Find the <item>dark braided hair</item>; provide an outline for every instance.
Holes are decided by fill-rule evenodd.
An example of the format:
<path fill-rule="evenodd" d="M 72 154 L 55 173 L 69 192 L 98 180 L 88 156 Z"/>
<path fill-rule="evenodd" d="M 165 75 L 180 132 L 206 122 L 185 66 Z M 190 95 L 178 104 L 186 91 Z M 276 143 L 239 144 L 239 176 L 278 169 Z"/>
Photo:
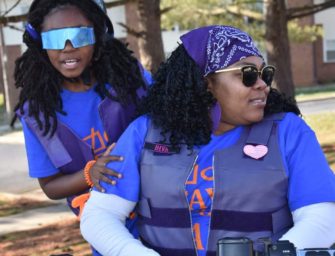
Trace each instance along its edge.
<path fill-rule="evenodd" d="M 145 87 L 140 70 L 138 61 L 132 56 L 132 52 L 123 43 L 116 39 L 111 35 L 106 33 L 106 17 L 101 9 L 91 0 L 35 0 L 28 14 L 28 22 L 39 34 L 45 16 L 52 10 L 61 6 L 72 5 L 80 9 L 85 16 L 93 23 L 96 40 L 91 69 L 97 81 L 97 86 L 94 88 L 101 98 L 108 97 L 117 101 L 124 105 L 132 103 L 137 104 L 137 97 L 136 90 L 141 87 Z M 23 36 L 23 41 L 28 47 L 21 57 L 17 59 L 14 74 L 16 87 L 21 89 L 19 100 L 14 110 L 24 114 L 24 104 L 28 102 L 29 108 L 27 115 L 34 117 L 38 124 L 40 129 L 44 131 L 44 135 L 50 134 L 52 137 L 57 127 L 57 121 L 56 112 L 66 114 L 63 110 L 62 100 L 60 96 L 62 85 L 65 79 L 51 64 L 47 55 L 46 51 L 42 49 L 41 41 L 34 39 L 26 30 Z M 111 95 L 105 85 L 107 83 L 112 84 L 117 96 Z M 15 123 L 16 115 L 12 121 L 12 125 Z"/>
<path fill-rule="evenodd" d="M 283 112 L 292 112 L 296 114 L 297 115 L 301 116 L 301 113 L 294 98 L 290 97 L 288 97 L 284 94 L 280 93 L 277 89 L 273 88 L 271 88 L 270 92 L 267 98 L 267 102 L 264 111 L 265 115 L 266 115 Z"/>
<path fill-rule="evenodd" d="M 207 83 L 203 77 L 199 68 L 193 60 L 188 55 L 183 45 L 179 45 L 165 63 L 161 64 L 154 78 L 154 83 L 150 89 L 148 94 L 142 105 L 141 112 L 149 114 L 152 119 L 153 123 L 162 129 L 162 134 L 168 142 L 175 146 L 181 143 L 186 143 L 190 149 L 195 145 L 207 144 L 209 142 L 212 129 L 211 119 L 208 110 L 214 105 L 215 101 L 211 94 L 207 90 Z M 169 138 L 166 137 L 169 132 Z"/>
<path fill-rule="evenodd" d="M 181 144 L 186 144 L 190 150 L 197 145 L 203 145 L 209 143 L 213 125 L 210 114 L 210 110 L 216 102 L 211 93 L 207 91 L 207 81 L 203 76 L 198 66 L 188 54 L 183 45 L 179 45 L 166 62 L 161 65 L 154 77 L 154 83 L 150 89 L 146 98 L 142 103 L 141 108 L 142 114 L 147 114 L 151 117 L 153 124 L 161 128 L 161 134 L 163 135 L 164 141 L 170 143 L 174 146 Z M 300 113 L 295 101 L 287 98 L 276 90 L 272 88 L 270 91 L 265 109 L 265 115 L 283 112 L 292 112 L 299 115 Z"/>

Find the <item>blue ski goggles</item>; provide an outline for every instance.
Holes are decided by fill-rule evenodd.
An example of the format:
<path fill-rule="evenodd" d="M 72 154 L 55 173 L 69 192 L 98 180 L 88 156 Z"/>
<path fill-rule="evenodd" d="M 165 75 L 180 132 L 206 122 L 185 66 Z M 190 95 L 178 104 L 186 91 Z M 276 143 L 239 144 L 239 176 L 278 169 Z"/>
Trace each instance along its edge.
<path fill-rule="evenodd" d="M 41 33 L 43 49 L 50 50 L 60 50 L 64 49 L 67 41 L 69 40 L 74 48 L 78 48 L 94 44 L 95 40 L 94 29 L 91 27 L 69 27 L 65 28 L 55 29 Z"/>

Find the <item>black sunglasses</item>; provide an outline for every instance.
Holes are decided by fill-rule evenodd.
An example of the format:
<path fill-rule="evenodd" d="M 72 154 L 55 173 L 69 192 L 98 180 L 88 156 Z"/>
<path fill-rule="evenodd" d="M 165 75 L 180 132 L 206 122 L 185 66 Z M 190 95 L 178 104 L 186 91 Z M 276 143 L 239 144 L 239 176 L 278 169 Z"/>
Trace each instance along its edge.
<path fill-rule="evenodd" d="M 251 65 L 246 65 L 244 66 L 224 69 L 215 71 L 215 73 L 234 71 L 240 70 L 242 74 L 242 80 L 243 84 L 247 87 L 252 87 L 256 82 L 259 76 L 264 82 L 265 82 L 267 86 L 271 86 L 274 77 L 275 71 L 275 67 L 270 65 L 265 66 L 259 71 L 255 66 Z"/>

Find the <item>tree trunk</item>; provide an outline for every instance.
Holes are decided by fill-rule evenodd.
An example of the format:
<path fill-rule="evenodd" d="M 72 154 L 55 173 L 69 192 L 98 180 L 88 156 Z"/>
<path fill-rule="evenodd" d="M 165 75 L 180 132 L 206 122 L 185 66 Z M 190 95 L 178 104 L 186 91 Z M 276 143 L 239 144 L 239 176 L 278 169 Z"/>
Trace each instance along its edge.
<path fill-rule="evenodd" d="M 2 79 L 0 82 L 2 84 L 4 96 L 4 103 L 5 111 L 3 119 L 4 119 L 6 123 L 9 122 L 13 115 L 13 111 L 17 101 L 18 101 L 20 91 L 15 87 L 15 82 L 13 77 L 15 66 L 15 61 L 21 54 L 21 45 L 6 46 L 5 43 L 3 29 L 3 27 L 0 23 L 0 59 L 2 71 Z"/>
<path fill-rule="evenodd" d="M 277 87 L 280 91 L 288 96 L 294 97 L 294 86 L 291 68 L 290 49 L 289 43 L 287 23 L 286 10 L 285 0 L 268 0 L 266 3 L 266 49 L 269 63 L 277 67 L 276 71 L 275 82 Z"/>
<path fill-rule="evenodd" d="M 134 56 L 139 60 L 140 60 L 139 49 L 138 42 L 138 38 L 137 34 L 133 34 L 139 32 L 138 23 L 139 25 L 139 19 L 137 10 L 138 8 L 138 3 L 134 1 L 133 1 L 125 3 L 125 7 L 126 25 L 128 30 L 127 35 L 126 41 L 128 44 L 128 48 L 132 50 L 134 52 Z M 134 33 L 129 32 L 130 29 Z"/>
<path fill-rule="evenodd" d="M 156 71 L 160 63 L 165 59 L 163 47 L 163 43 L 161 33 L 161 28 L 160 5 L 160 0 L 138 0 L 138 3 L 139 29 L 141 35 L 138 42 L 140 58 L 141 62 L 148 71 L 154 72 Z"/>

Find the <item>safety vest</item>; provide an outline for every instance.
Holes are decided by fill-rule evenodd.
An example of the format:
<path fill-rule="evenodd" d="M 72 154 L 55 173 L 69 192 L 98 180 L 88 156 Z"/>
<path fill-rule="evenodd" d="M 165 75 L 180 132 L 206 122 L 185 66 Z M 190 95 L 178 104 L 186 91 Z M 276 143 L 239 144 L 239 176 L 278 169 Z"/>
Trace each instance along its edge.
<path fill-rule="evenodd" d="M 29 116 L 28 103 L 24 104 L 24 115 L 21 114 L 20 110 L 15 111 L 17 115 L 24 120 L 27 125 L 36 136 L 45 150 L 54 166 L 63 174 L 71 174 L 83 169 L 88 161 L 94 159 L 93 148 L 82 140 L 65 124 L 58 120 L 55 134 L 51 137 L 47 135 L 43 137 L 43 131 L 39 129 L 38 123 L 33 116 Z M 100 102 L 98 109 L 103 126 L 108 136 L 108 145 L 116 141 L 134 118 L 136 109 L 134 104 L 123 105 L 107 97 Z M 86 190 L 67 198 L 68 204 L 74 213 L 78 216 L 79 210 L 71 207 L 72 200 L 77 196 L 88 191 Z M 140 98 L 146 93 L 142 87 L 137 90 L 137 94 Z M 42 122 L 44 121 L 43 113 L 40 113 L 39 117 Z M 115 91 L 111 88 L 110 93 L 115 96 L 116 95 Z"/>
<path fill-rule="evenodd" d="M 279 145 L 277 122 L 283 119 L 284 113 L 269 116 L 259 123 L 245 127 L 238 141 L 233 145 L 225 149 L 214 151 L 214 195 L 212 203 L 211 219 L 207 251 L 207 256 L 215 256 L 217 240 L 224 237 L 247 237 L 255 241 L 259 238 L 269 237 L 273 240 L 280 238 L 292 225 L 292 217 L 287 203 L 288 180 L 284 167 Z M 159 143 L 162 139 L 161 130 L 150 124 L 146 139 L 146 145 L 155 145 L 151 147 L 144 147 L 141 160 L 141 194 L 138 206 L 138 230 L 142 240 L 145 245 L 155 250 L 163 256 L 197 256 L 192 231 L 191 215 L 188 202 L 185 193 L 185 184 L 195 164 L 198 153 L 194 148 L 192 152 L 184 145 L 180 146 L 180 151 L 171 152 L 169 146 Z M 269 150 L 263 157 L 257 159 L 245 153 L 243 148 L 247 145 L 257 148 L 258 145 Z"/>

